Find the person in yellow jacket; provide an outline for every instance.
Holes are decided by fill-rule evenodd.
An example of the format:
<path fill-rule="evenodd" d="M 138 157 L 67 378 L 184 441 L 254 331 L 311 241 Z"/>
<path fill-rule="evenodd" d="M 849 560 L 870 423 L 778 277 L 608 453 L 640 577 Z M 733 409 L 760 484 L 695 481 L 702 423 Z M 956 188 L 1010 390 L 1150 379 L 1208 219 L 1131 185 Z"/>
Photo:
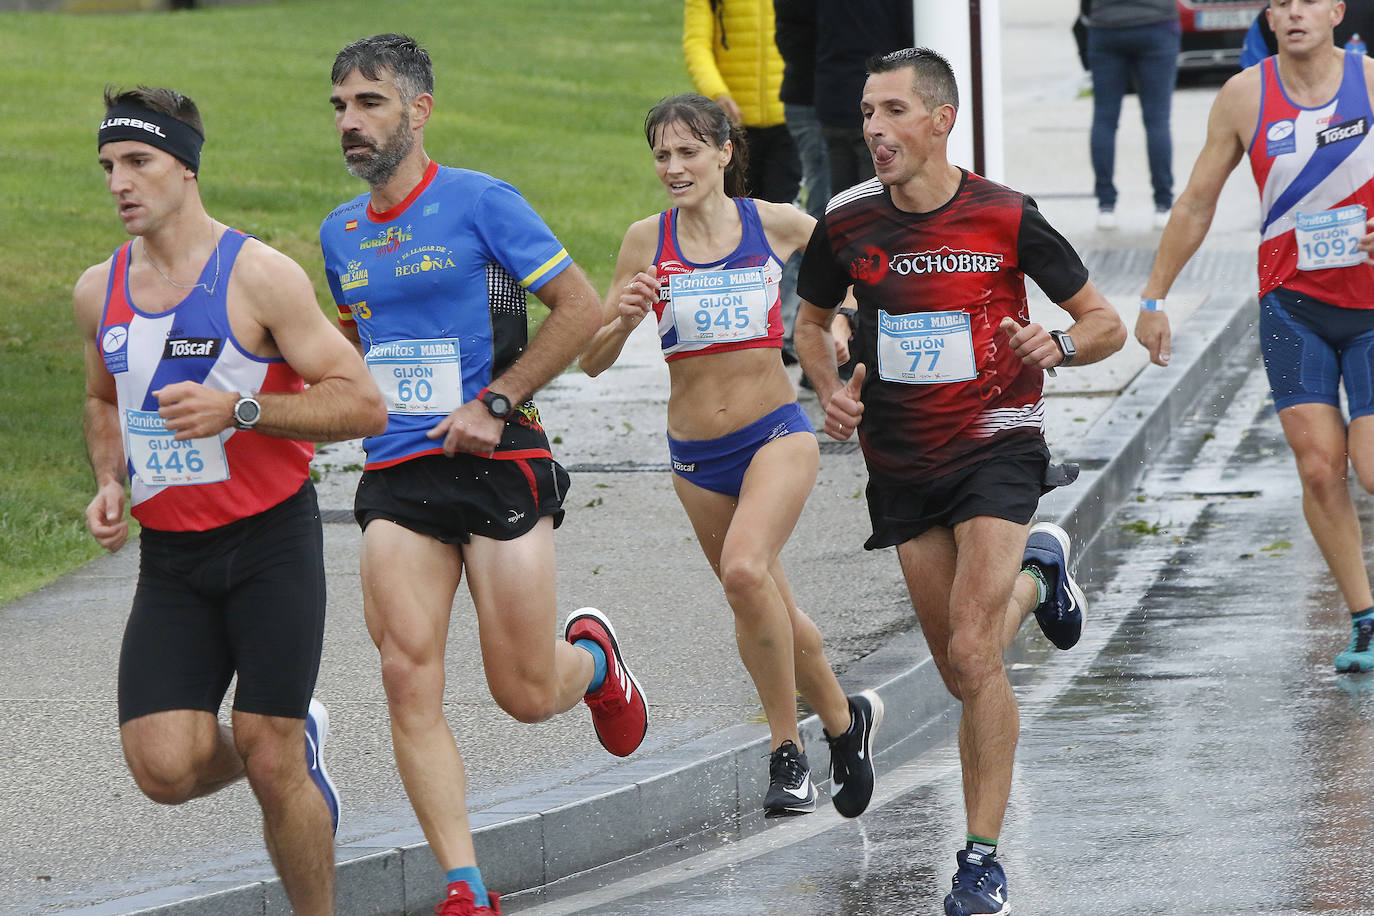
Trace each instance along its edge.
<path fill-rule="evenodd" d="M 684 0 L 683 51 L 686 65 L 697 92 L 716 102 L 731 121 L 744 129 L 748 153 L 747 174 L 748 196 L 777 203 L 794 203 L 800 188 L 801 166 L 794 142 L 785 124 L 780 92 L 784 64 L 775 42 L 774 0 Z M 796 363 L 791 334 L 798 302 L 794 289 L 798 258 L 787 265 L 781 290 L 785 363 Z"/>
<path fill-rule="evenodd" d="M 774 39 L 775 26 L 773 0 L 684 0 L 683 49 L 686 65 L 697 91 L 718 103 L 730 119 L 745 129 L 750 161 L 748 178 L 751 196 L 775 202 L 793 202 L 799 189 L 800 167 L 795 147 L 785 126 L 783 106 L 779 96 L 784 65 Z"/>

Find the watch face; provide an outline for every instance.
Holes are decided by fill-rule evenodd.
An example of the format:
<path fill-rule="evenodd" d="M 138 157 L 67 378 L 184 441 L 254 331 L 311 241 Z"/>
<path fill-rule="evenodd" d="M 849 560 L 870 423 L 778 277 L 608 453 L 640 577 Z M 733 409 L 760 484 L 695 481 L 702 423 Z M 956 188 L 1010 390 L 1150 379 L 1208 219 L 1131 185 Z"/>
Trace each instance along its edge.
<path fill-rule="evenodd" d="M 254 400 L 245 400 L 237 402 L 234 413 L 236 420 L 241 424 L 250 425 L 256 422 L 260 415 L 261 409 L 259 403 Z"/>
<path fill-rule="evenodd" d="M 511 400 L 503 394 L 488 391 L 482 398 L 491 414 L 495 417 L 504 419 L 509 416 L 512 410 Z"/>

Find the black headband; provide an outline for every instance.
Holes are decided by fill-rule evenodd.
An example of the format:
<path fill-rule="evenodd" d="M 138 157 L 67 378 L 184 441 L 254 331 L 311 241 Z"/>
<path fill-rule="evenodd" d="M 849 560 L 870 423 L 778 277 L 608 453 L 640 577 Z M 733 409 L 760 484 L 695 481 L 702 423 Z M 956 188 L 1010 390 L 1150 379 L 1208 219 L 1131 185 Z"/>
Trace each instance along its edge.
<path fill-rule="evenodd" d="M 110 108 L 105 114 L 98 131 L 98 149 L 108 143 L 119 141 L 139 141 L 163 150 L 178 159 L 194 172 L 198 173 L 201 148 L 204 142 L 204 136 L 185 122 L 134 104 L 126 103 Z"/>

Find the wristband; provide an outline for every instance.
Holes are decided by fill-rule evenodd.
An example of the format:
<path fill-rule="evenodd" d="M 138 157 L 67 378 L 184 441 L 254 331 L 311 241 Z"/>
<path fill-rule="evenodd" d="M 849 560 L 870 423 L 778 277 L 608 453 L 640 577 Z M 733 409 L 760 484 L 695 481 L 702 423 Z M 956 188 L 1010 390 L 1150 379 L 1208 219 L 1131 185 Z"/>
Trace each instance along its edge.
<path fill-rule="evenodd" d="M 1140 300 L 1140 310 L 1145 311 L 1160 312 L 1164 311 L 1165 299 L 1151 299 L 1142 297 Z"/>

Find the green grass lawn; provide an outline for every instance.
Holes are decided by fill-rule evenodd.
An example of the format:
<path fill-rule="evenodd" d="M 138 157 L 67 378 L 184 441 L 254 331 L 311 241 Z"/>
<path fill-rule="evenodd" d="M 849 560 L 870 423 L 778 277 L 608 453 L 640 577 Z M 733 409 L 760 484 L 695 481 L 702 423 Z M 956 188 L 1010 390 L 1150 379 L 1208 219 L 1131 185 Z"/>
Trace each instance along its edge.
<path fill-rule="evenodd" d="M 0 604 L 74 568 L 100 552 L 85 531 L 82 513 L 93 492 L 79 423 L 83 393 L 79 338 L 71 317 L 70 289 L 83 268 L 105 258 L 126 238 L 105 188 L 94 145 L 104 86 L 165 85 L 196 99 L 208 130 L 201 171 L 201 193 L 212 216 L 254 234 L 298 260 L 312 276 L 326 314 L 335 314 L 323 274 L 316 232 L 324 214 L 366 188 L 344 171 L 331 117 L 329 70 L 336 50 L 356 38 L 385 31 L 407 32 L 428 48 L 436 64 L 436 113 L 426 130 L 426 152 L 443 164 L 479 169 L 511 181 L 531 201 L 602 292 L 609 281 L 620 240 L 628 223 L 665 205 L 640 131 L 647 108 L 664 95 L 691 90 L 680 54 L 681 5 L 675 0 L 311 0 L 170 13 L 83 16 L 0 12 L 0 59 L 5 60 L 6 90 L 0 97 L 0 202 L 7 215 L 0 227 L 0 529 Z"/>

